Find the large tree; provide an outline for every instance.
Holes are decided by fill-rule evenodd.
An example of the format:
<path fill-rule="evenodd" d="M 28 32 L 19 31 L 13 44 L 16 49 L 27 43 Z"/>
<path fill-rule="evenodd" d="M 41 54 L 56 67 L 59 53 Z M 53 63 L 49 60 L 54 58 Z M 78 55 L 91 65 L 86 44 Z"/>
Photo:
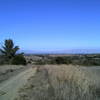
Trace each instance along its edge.
<path fill-rule="evenodd" d="M 0 59 L 2 63 L 0 64 L 8 64 L 21 65 L 26 65 L 26 60 L 24 56 L 24 53 L 17 54 L 18 49 L 19 51 L 19 46 L 15 46 L 13 40 L 12 39 L 8 39 L 6 40 L 5 40 L 3 45 L 1 49 L 0 50 L 2 57 L 2 59 Z"/>
<path fill-rule="evenodd" d="M 16 53 L 19 49 L 19 47 L 18 46 L 14 46 L 14 43 L 12 39 L 8 39 L 6 40 L 5 40 L 4 44 L 0 50 L 1 54 L 7 58 L 8 59 L 9 59 L 13 58 L 16 54 Z"/>

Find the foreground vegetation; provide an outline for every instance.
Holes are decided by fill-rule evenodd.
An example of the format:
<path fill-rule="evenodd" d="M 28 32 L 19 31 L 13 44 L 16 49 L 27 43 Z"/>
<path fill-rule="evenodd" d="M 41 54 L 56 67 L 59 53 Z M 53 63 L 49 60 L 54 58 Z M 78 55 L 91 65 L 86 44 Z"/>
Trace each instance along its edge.
<path fill-rule="evenodd" d="M 91 78 L 87 77 L 85 73 L 77 66 L 67 66 L 63 65 L 59 66 L 54 65 L 56 66 L 45 65 L 47 66 L 42 66 L 37 69 L 37 74 L 36 72 L 35 76 L 31 77 L 28 81 L 27 85 L 24 86 L 19 92 L 19 97 L 16 99 L 14 100 L 98 100 L 100 99 L 99 96 L 96 91 L 97 89 L 95 85 L 95 80 L 91 80 Z"/>

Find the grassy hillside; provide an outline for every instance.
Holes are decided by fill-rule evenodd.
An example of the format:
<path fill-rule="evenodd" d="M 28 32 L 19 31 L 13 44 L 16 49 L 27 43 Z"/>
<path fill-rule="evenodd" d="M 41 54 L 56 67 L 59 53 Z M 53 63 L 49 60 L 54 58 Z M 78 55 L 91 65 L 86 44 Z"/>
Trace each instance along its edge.
<path fill-rule="evenodd" d="M 77 66 L 73 66 L 59 65 L 61 66 L 53 65 L 46 65 L 43 67 L 44 66 L 40 66 L 37 70 L 37 74 L 36 72 L 35 76 L 31 77 L 28 81 L 27 85 L 19 91 L 19 97 L 15 100 L 98 100 L 100 99 L 99 96 L 100 96 L 99 94 L 100 92 L 98 90 L 100 89 L 96 87 L 96 81 L 91 79 L 88 75 L 87 77 L 87 71 L 84 70 Z"/>

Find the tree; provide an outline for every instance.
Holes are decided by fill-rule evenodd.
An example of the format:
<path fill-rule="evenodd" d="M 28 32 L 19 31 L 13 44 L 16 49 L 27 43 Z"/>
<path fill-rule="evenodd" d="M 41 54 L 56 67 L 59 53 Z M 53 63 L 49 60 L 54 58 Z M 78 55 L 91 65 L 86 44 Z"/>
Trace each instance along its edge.
<path fill-rule="evenodd" d="M 16 53 L 19 49 L 19 47 L 18 46 L 14 46 L 14 44 L 13 40 L 9 39 L 7 40 L 5 40 L 4 44 L 0 50 L 1 54 L 7 58 L 8 59 L 13 59 L 11 58 L 15 57 Z"/>
<path fill-rule="evenodd" d="M 18 49 L 19 51 L 19 46 L 15 46 L 13 40 L 11 39 L 7 39 L 9 40 L 5 40 L 4 44 L 0 50 L 1 55 L 2 57 L 1 61 L 2 63 L 0 64 L 8 64 L 21 65 L 26 65 L 26 59 L 24 57 L 24 53 L 18 54 L 17 53 Z"/>

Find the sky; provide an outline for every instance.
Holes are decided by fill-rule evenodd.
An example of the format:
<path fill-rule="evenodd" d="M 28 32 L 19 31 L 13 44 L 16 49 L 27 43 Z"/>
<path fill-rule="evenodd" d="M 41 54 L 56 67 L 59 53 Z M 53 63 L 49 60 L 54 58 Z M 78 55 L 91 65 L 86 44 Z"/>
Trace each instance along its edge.
<path fill-rule="evenodd" d="M 4 40 L 9 38 L 13 39 L 15 44 L 21 46 L 19 47 L 23 50 L 56 50 L 78 49 L 95 49 L 100 48 L 100 0 L 0 0 L 0 43 L 3 43 Z"/>

